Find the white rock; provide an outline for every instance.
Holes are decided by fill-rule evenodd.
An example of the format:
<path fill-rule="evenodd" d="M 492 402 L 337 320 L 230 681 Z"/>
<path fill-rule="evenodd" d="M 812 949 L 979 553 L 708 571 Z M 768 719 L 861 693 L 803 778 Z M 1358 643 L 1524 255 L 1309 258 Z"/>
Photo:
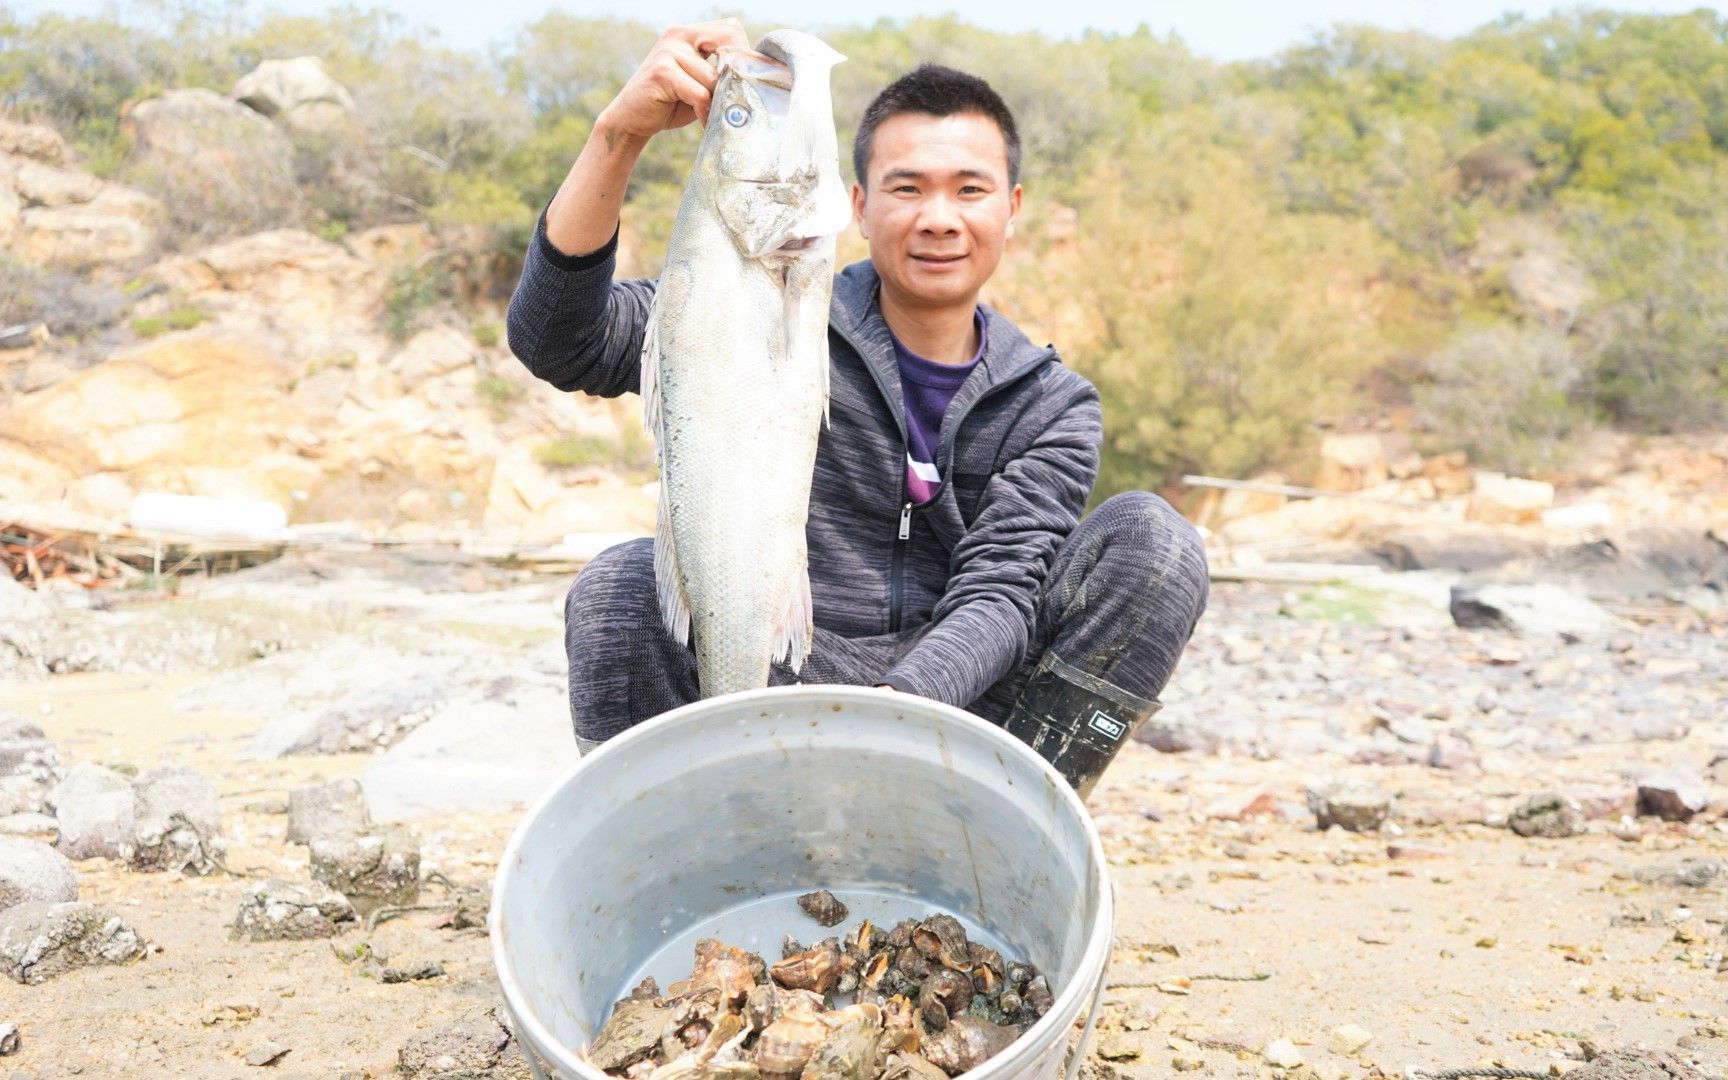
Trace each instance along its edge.
<path fill-rule="evenodd" d="M 1465 519 L 1490 524 L 1530 524 L 1540 522 L 1543 513 L 1553 505 L 1555 487 L 1549 482 L 1507 477 L 1493 472 L 1481 472 L 1476 475 L 1474 489 L 1466 506 Z"/>
<path fill-rule="evenodd" d="M 1303 1056 L 1293 1041 L 1287 1038 L 1281 1038 L 1267 1045 L 1263 1051 L 1263 1058 L 1271 1065 L 1278 1068 L 1291 1069 L 1303 1064 Z"/>
<path fill-rule="evenodd" d="M 1345 1024 L 1334 1029 L 1331 1033 L 1328 1045 L 1332 1052 L 1345 1056 L 1354 1056 L 1367 1046 L 1373 1039 L 1373 1034 L 1356 1024 Z"/>

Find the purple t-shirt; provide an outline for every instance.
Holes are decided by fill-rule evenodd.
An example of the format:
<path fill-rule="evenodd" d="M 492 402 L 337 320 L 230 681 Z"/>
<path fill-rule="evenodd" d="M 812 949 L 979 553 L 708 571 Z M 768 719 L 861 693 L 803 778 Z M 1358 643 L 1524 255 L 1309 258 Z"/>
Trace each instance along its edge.
<path fill-rule="evenodd" d="M 909 501 L 916 504 L 926 503 L 935 496 L 940 485 L 940 477 L 935 464 L 942 419 L 953 398 L 984 354 L 986 342 L 986 325 L 981 312 L 975 312 L 975 323 L 979 342 L 977 352 L 969 363 L 958 365 L 935 362 L 910 352 L 894 337 L 894 344 L 902 386 L 907 426 L 907 488 Z"/>

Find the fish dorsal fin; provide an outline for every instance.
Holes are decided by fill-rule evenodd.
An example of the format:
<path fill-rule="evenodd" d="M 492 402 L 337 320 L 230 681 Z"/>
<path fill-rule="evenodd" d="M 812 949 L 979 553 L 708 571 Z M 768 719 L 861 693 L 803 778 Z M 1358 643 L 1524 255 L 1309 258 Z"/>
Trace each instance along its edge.
<path fill-rule="evenodd" d="M 659 325 L 661 288 L 656 287 L 650 306 L 639 366 L 639 391 L 644 403 L 644 431 L 655 445 L 658 464 L 663 468 L 664 464 L 661 442 L 660 363 Z"/>
<path fill-rule="evenodd" d="M 639 387 L 644 403 L 644 428 L 654 444 L 661 482 L 659 487 L 654 557 L 658 601 L 667 632 L 680 644 L 688 643 L 691 620 L 668 513 L 669 493 L 665 484 L 665 445 L 660 384 L 661 349 L 659 338 L 662 291 L 657 288 L 650 309 L 641 358 Z"/>

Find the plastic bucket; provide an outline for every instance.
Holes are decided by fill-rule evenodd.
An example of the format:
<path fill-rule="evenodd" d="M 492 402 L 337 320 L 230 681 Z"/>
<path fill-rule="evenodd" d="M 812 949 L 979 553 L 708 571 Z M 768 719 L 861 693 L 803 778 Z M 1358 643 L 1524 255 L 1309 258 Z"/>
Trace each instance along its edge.
<path fill-rule="evenodd" d="M 1063 1073 L 1070 1029 L 1084 1012 L 1088 1019 L 1067 1071 L 1071 1077 L 1089 1038 L 1112 938 L 1113 910 L 1099 837 L 1076 792 L 1051 766 L 1011 735 L 963 711 L 909 695 L 858 687 L 788 686 L 697 702 L 637 726 L 581 760 L 531 809 L 509 842 L 497 875 L 491 913 L 494 962 L 519 1039 L 538 1075 L 603 1080 L 606 1076 L 576 1057 L 643 974 L 654 974 L 662 986 L 690 972 L 695 939 L 712 935 L 777 960 L 782 934 L 812 941 L 870 918 L 878 925 L 944 910 L 960 919 L 975 937 L 1044 971 L 1056 997 L 1048 1013 L 1005 1051 L 965 1075 L 976 1080 L 1047 1080 Z M 843 926 L 824 930 L 795 906 L 796 894 L 827 887 L 852 909 Z"/>

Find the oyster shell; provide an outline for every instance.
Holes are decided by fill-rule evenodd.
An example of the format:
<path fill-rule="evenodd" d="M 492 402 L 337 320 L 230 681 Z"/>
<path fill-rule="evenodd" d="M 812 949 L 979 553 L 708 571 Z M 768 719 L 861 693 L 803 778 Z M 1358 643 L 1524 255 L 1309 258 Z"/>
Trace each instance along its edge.
<path fill-rule="evenodd" d="M 952 1076 L 956 1076 L 983 1063 L 1012 1043 L 1022 1033 L 1018 1027 L 999 1025 L 968 1015 L 962 1015 L 951 1019 L 943 1031 L 924 1040 L 922 1052 L 926 1058 Z"/>
<path fill-rule="evenodd" d="M 878 1058 L 883 1059 L 896 1052 L 916 1052 L 920 1049 L 921 1032 L 917 1007 L 905 995 L 895 995 L 882 1004 L 883 1031 L 878 1043 Z"/>
<path fill-rule="evenodd" d="M 611 1015 L 582 1055 L 591 1064 L 603 1071 L 622 1069 L 644 1059 L 659 1049 L 662 1038 L 668 1026 L 679 1013 L 662 1000 L 626 998 L 617 1003 Z"/>
<path fill-rule="evenodd" d="M 824 927 L 832 927 L 843 921 L 848 913 L 848 908 L 830 892 L 825 889 L 797 896 L 797 903 L 803 911 Z"/>
<path fill-rule="evenodd" d="M 832 1014 L 828 1021 L 834 1027 L 827 1039 L 816 1049 L 801 1074 L 801 1080 L 873 1080 L 876 1067 L 878 1042 L 883 1032 L 882 1009 L 872 1004 L 854 1004 Z"/>
<path fill-rule="evenodd" d="M 897 1052 L 888 1056 L 884 1062 L 885 1068 L 879 1080 L 947 1080 L 948 1074 L 918 1053 Z"/>
<path fill-rule="evenodd" d="M 970 972 L 972 965 L 969 944 L 963 927 L 952 915 L 939 914 L 922 921 L 912 933 L 912 942 L 919 952 L 949 968 L 962 972 Z"/>
<path fill-rule="evenodd" d="M 788 989 L 808 989 L 824 995 L 835 986 L 846 967 L 845 959 L 835 939 L 828 939 L 812 948 L 776 963 L 769 972 L 775 982 Z"/>
<path fill-rule="evenodd" d="M 824 1007 L 821 999 L 812 993 L 808 995 L 816 999 L 814 1004 L 803 998 L 790 999 L 774 1021 L 762 1029 L 755 1046 L 755 1062 L 764 1080 L 789 1080 L 799 1076 L 815 1051 L 829 1036 L 832 1028 L 820 1011 Z M 806 991 L 790 991 L 795 994 L 806 994 Z"/>
<path fill-rule="evenodd" d="M 712 988 L 719 994 L 723 1007 L 733 1009 L 740 1005 L 748 993 L 766 977 L 766 966 L 761 957 L 714 938 L 699 939 L 695 947 L 695 964 L 690 978 L 670 985 L 667 990 L 672 996 Z"/>
<path fill-rule="evenodd" d="M 648 1080 L 756 1080 L 760 1075 L 756 1065 L 743 1056 L 742 1045 L 751 1033 L 751 1029 L 739 1013 L 723 1012 L 714 1020 L 711 1031 L 700 1045 L 672 1059 L 649 1075 Z"/>
<path fill-rule="evenodd" d="M 932 972 L 925 980 L 919 992 L 918 1009 L 927 1027 L 934 1033 L 946 1029 L 950 1018 L 966 1010 L 973 998 L 973 980 L 958 972 L 944 968 Z"/>

